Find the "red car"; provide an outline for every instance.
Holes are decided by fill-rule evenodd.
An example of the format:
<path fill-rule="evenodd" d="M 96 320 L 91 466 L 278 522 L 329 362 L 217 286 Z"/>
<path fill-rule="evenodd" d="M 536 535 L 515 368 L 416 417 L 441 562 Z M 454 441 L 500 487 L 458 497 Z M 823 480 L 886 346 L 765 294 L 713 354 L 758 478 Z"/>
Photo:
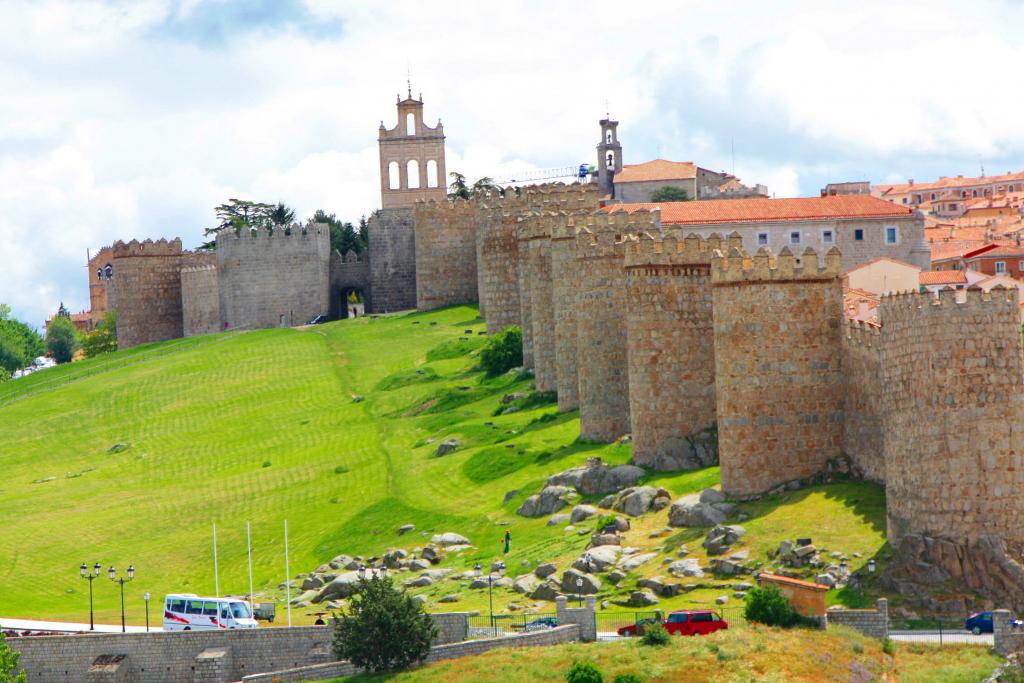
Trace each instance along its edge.
<path fill-rule="evenodd" d="M 656 623 L 661 623 L 660 619 L 654 618 L 646 618 L 638 621 L 637 623 L 628 625 L 617 629 L 617 635 L 624 637 L 633 637 L 638 635 L 643 635 L 645 626 Z"/>
<path fill-rule="evenodd" d="M 671 634 L 686 635 L 705 635 L 720 630 L 728 629 L 728 623 L 714 612 L 709 610 L 683 610 L 670 613 L 664 625 L 665 629 Z"/>

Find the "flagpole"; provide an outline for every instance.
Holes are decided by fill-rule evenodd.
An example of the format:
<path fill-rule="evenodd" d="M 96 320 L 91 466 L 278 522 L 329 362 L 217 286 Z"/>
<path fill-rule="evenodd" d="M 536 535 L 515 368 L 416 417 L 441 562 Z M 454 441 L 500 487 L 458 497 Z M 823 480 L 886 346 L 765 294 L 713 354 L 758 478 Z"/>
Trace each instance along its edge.
<path fill-rule="evenodd" d="M 219 592 L 219 571 L 218 566 L 217 543 L 217 537 L 216 524 L 214 520 L 213 525 L 213 554 L 215 578 L 215 597 L 220 597 Z"/>
<path fill-rule="evenodd" d="M 288 627 L 292 626 L 290 591 L 289 547 L 288 542 L 288 528 L 287 519 L 284 519 L 284 526 L 285 554 L 285 577 L 288 623 Z"/>
<path fill-rule="evenodd" d="M 249 521 L 247 519 L 247 545 L 248 557 L 249 579 L 250 586 L 249 599 L 250 610 L 254 611 L 253 594 L 253 583 L 252 562 L 251 539 L 251 526 Z"/>

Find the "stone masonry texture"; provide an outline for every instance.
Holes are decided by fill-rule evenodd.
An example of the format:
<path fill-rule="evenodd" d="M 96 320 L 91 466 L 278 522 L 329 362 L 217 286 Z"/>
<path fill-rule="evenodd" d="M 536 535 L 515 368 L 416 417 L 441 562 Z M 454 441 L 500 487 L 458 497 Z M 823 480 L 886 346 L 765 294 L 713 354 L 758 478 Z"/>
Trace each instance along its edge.
<path fill-rule="evenodd" d="M 714 425 L 716 417 L 714 338 L 710 264 L 713 251 L 729 247 L 717 234 L 706 240 L 692 234 L 685 238 L 675 232 L 670 232 L 662 239 L 646 233 L 627 245 L 625 261 L 627 293 L 628 362 L 633 458 L 636 463 L 662 470 L 692 468 L 700 465 L 688 440 L 694 433 Z M 738 248 L 740 241 L 737 235 L 730 244 Z"/>
<path fill-rule="evenodd" d="M 215 333 L 221 330 L 221 321 L 219 295 L 219 278 L 216 266 L 216 254 L 212 252 L 201 252 L 184 257 L 182 261 L 181 276 L 181 293 L 184 336 L 189 336 Z"/>
<path fill-rule="evenodd" d="M 622 233 L 636 216 L 619 212 L 592 216 L 586 229 L 577 236 L 576 246 L 579 289 L 577 299 L 578 366 L 581 438 L 601 442 L 611 442 L 630 432 L 630 425 L 627 350 L 625 272 L 623 266 L 625 243 Z"/>
<path fill-rule="evenodd" d="M 112 247 L 113 265 L 112 293 L 118 315 L 117 328 L 119 348 L 124 349 L 144 343 L 162 341 L 181 337 L 183 332 L 180 271 L 183 255 L 180 238 L 174 240 L 115 242 Z"/>
<path fill-rule="evenodd" d="M 423 311 L 451 305 L 476 302 L 479 298 L 476 253 L 476 230 L 482 210 L 476 202 L 458 200 L 441 202 L 418 202 L 414 210 L 415 235 L 416 309 Z"/>
<path fill-rule="evenodd" d="M 575 211 L 554 222 L 552 226 L 550 251 L 551 265 L 551 296 L 553 309 L 555 368 L 559 411 L 567 411 L 579 408 L 579 382 L 577 366 L 577 295 L 576 236 L 578 227 L 586 224 L 587 212 Z"/>
<path fill-rule="evenodd" d="M 803 253 L 801 266 L 785 247 L 774 262 L 769 251 L 761 250 L 751 260 L 734 247 L 726 256 L 712 259 L 717 410 L 722 489 L 733 497 L 744 498 L 763 494 L 781 483 L 809 478 L 824 470 L 828 461 L 841 454 L 843 427 L 843 383 L 840 348 L 843 316 L 840 253 L 830 250 L 821 269 L 817 254 L 809 249 Z"/>
<path fill-rule="evenodd" d="M 249 329 L 300 325 L 319 315 L 327 315 L 329 307 L 330 246 L 328 225 L 311 223 L 304 226 L 294 225 L 289 228 L 278 226 L 272 231 L 264 229 L 236 233 L 231 230 L 221 230 L 217 236 L 217 255 L 220 284 L 220 310 L 225 329 Z"/>
<path fill-rule="evenodd" d="M 416 305 L 416 248 L 413 210 L 400 209 L 382 209 L 371 216 L 368 224 L 371 289 L 371 313 L 383 313 L 413 309 Z"/>
<path fill-rule="evenodd" d="M 887 639 L 889 630 L 888 605 L 886 598 L 881 598 L 877 600 L 875 609 L 854 609 L 834 608 L 827 610 L 827 626 L 845 626 L 858 631 L 867 636 L 883 640 Z"/>
<path fill-rule="evenodd" d="M 530 299 L 529 303 L 532 346 L 532 357 L 534 365 L 535 386 L 539 392 L 557 391 L 557 381 L 555 357 L 555 341 L 552 292 L 551 257 L 551 232 L 553 223 L 564 218 L 562 214 L 536 213 L 528 217 L 521 231 L 521 245 L 525 245 L 526 260 L 519 262 L 525 278 L 529 281 Z"/>

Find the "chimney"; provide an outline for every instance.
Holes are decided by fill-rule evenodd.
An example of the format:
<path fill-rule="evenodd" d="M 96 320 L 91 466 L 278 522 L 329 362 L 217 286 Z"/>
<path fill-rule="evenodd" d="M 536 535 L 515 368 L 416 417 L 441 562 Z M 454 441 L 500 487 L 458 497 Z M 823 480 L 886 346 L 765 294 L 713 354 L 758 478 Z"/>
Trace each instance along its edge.
<path fill-rule="evenodd" d="M 912 186 L 913 186 L 914 182 L 914 178 L 913 180 L 912 178 L 908 180 L 908 184 Z"/>

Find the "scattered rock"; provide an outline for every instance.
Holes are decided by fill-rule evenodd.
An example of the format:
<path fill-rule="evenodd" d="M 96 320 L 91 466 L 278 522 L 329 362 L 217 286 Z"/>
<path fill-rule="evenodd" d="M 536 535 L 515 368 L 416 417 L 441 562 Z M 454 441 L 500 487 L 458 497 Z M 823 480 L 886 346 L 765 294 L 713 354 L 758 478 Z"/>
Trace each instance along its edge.
<path fill-rule="evenodd" d="M 677 549 L 677 556 L 681 558 L 689 554 L 689 551 L 684 544 Z"/>
<path fill-rule="evenodd" d="M 415 524 L 406 524 L 399 527 L 397 531 L 398 535 L 403 535 L 411 531 L 415 530 Z"/>
<path fill-rule="evenodd" d="M 503 498 L 503 504 L 507 503 L 513 498 L 520 493 L 520 490 L 516 489 L 506 492 Z"/>
<path fill-rule="evenodd" d="M 352 402 L 355 403 L 359 403 L 365 400 L 363 396 L 358 394 L 352 396 Z"/>
<path fill-rule="evenodd" d="M 329 600 L 343 599 L 349 597 L 354 593 L 359 580 L 357 572 L 353 571 L 349 571 L 338 576 L 333 580 L 321 588 L 319 593 L 312 600 L 312 602 L 318 603 Z"/>
<path fill-rule="evenodd" d="M 437 601 L 440 603 L 450 603 L 459 602 L 460 598 L 459 594 L 453 594 L 449 594 L 444 596 Z"/>
<path fill-rule="evenodd" d="M 582 556 L 573 563 L 573 567 L 582 572 L 603 572 L 609 570 L 618 560 L 622 552 L 622 548 L 617 545 L 601 545 L 590 549 Z"/>
<path fill-rule="evenodd" d="M 707 488 L 700 493 L 699 502 L 711 504 L 725 502 L 726 498 L 725 494 L 720 490 L 711 488 Z"/>
<path fill-rule="evenodd" d="M 659 600 L 651 590 L 639 590 L 631 592 L 627 604 L 633 607 L 643 607 L 658 604 Z"/>
<path fill-rule="evenodd" d="M 431 541 L 432 543 L 443 546 L 467 545 L 471 544 L 468 539 L 456 533 L 451 532 L 447 532 L 442 534 L 432 536 Z"/>
<path fill-rule="evenodd" d="M 795 549 L 794 553 L 797 557 L 802 558 L 806 558 L 816 553 L 816 549 L 814 545 L 805 545 Z"/>
<path fill-rule="evenodd" d="M 553 601 L 559 594 L 559 584 L 552 579 L 549 579 L 537 586 L 529 596 L 531 599 L 538 600 Z"/>
<path fill-rule="evenodd" d="M 675 561 L 668 565 L 668 572 L 674 576 L 684 576 L 700 578 L 705 575 L 696 558 L 689 558 Z"/>
<path fill-rule="evenodd" d="M 547 526 L 555 526 L 559 525 L 564 524 L 570 520 L 570 514 L 555 514 L 550 517 L 547 522 Z"/>
<path fill-rule="evenodd" d="M 574 524 L 585 520 L 597 514 L 597 508 L 591 505 L 578 505 L 571 510 L 570 522 Z"/>
<path fill-rule="evenodd" d="M 600 590 L 601 584 L 600 579 L 595 576 L 571 568 L 563 572 L 562 580 L 560 585 L 563 592 L 569 594 L 595 594 Z"/>
<path fill-rule="evenodd" d="M 429 568 L 431 565 L 430 561 L 425 559 L 414 559 L 408 562 L 407 568 L 412 571 L 421 571 Z"/>
<path fill-rule="evenodd" d="M 715 598 L 715 601 L 717 605 L 723 605 L 727 604 L 729 600 L 728 596 L 724 595 Z"/>
<path fill-rule="evenodd" d="M 617 533 L 595 533 L 591 535 L 591 546 L 617 545 L 621 545 L 621 540 Z"/>
<path fill-rule="evenodd" d="M 598 502 L 598 507 L 604 509 L 610 509 L 612 506 L 616 498 L 616 494 L 609 494 L 603 498 Z"/>
<path fill-rule="evenodd" d="M 532 574 L 523 574 L 515 579 L 512 586 L 514 591 L 521 594 L 530 594 L 534 592 L 540 584 L 541 579 Z"/>
<path fill-rule="evenodd" d="M 563 486 L 552 486 L 548 485 L 539 494 L 535 494 L 526 499 L 516 512 L 525 517 L 538 517 L 550 515 L 565 507 L 568 503 L 568 498 L 575 492 L 570 488 Z"/>
<path fill-rule="evenodd" d="M 663 583 L 660 576 L 655 576 L 657 577 L 646 578 L 638 580 L 636 585 L 640 589 L 649 589 L 655 592 L 660 593 L 663 587 Z"/>
<path fill-rule="evenodd" d="M 731 576 L 745 571 L 741 565 L 731 560 L 723 559 L 715 559 L 711 561 L 711 569 L 716 574 L 726 576 Z"/>
<path fill-rule="evenodd" d="M 435 452 L 436 456 L 443 456 L 455 451 L 460 446 L 460 442 L 456 439 L 449 439 L 442 442 L 437 448 Z"/>
<path fill-rule="evenodd" d="M 443 559 L 444 555 L 440 552 L 436 546 L 432 545 L 426 545 L 421 552 L 421 557 L 433 564 L 437 564 Z"/>
<path fill-rule="evenodd" d="M 419 576 L 408 580 L 403 583 L 404 586 L 409 587 L 425 587 L 433 584 L 434 580 L 430 576 L 424 575 Z"/>
<path fill-rule="evenodd" d="M 538 565 L 534 570 L 534 574 L 538 577 L 542 579 L 546 578 L 556 573 L 557 569 L 556 565 L 551 562 L 547 562 Z"/>
<path fill-rule="evenodd" d="M 116 443 L 108 449 L 107 453 L 111 454 L 115 454 L 123 452 L 130 448 L 130 444 L 122 443 Z"/>
<path fill-rule="evenodd" d="M 737 583 L 732 585 L 732 589 L 739 591 L 748 591 L 753 588 L 753 584 L 748 582 Z"/>
<path fill-rule="evenodd" d="M 633 517 L 637 517 L 647 512 L 656 498 L 664 498 L 666 506 L 671 497 L 667 490 L 650 486 L 642 486 L 640 487 L 630 487 L 623 490 L 619 493 L 612 505 L 612 509 L 624 513 Z"/>
<path fill-rule="evenodd" d="M 447 568 L 440 568 L 423 571 L 422 575 L 430 578 L 436 582 L 452 574 L 454 570 Z"/>
<path fill-rule="evenodd" d="M 311 591 L 323 587 L 324 583 L 323 579 L 320 576 L 312 575 L 303 579 L 300 589 L 304 591 Z"/>
<path fill-rule="evenodd" d="M 646 553 L 642 554 L 638 554 L 621 561 L 619 565 L 621 569 L 627 572 L 633 571 L 646 562 L 656 557 L 656 553 Z"/>
<path fill-rule="evenodd" d="M 726 548 L 734 544 L 745 535 L 746 531 L 742 526 L 736 525 L 715 525 L 707 535 L 702 545 L 707 551 L 709 555 L 718 555 L 724 553 Z"/>
<path fill-rule="evenodd" d="M 358 569 L 358 563 L 352 557 L 345 555 L 339 555 L 331 560 L 327 565 L 332 569 L 344 569 L 353 570 Z"/>
<path fill-rule="evenodd" d="M 724 523 L 727 514 L 712 504 L 700 502 L 698 494 L 691 494 L 673 502 L 669 512 L 669 523 L 675 527 L 706 527 Z"/>
<path fill-rule="evenodd" d="M 584 495 L 594 495 L 612 493 L 633 485 L 646 474 L 642 468 L 632 465 L 620 465 L 612 467 L 605 465 L 599 457 L 593 457 L 587 459 L 583 466 L 570 469 L 551 476 L 547 482 L 548 486 L 571 486 Z"/>
<path fill-rule="evenodd" d="M 836 583 L 835 577 L 828 573 L 824 573 L 816 575 L 815 582 L 819 584 L 825 585 L 831 588 L 835 587 Z"/>
<path fill-rule="evenodd" d="M 608 573 L 607 577 L 608 581 L 613 584 L 617 584 L 623 580 L 626 576 L 625 572 L 619 569 L 615 569 Z"/>

